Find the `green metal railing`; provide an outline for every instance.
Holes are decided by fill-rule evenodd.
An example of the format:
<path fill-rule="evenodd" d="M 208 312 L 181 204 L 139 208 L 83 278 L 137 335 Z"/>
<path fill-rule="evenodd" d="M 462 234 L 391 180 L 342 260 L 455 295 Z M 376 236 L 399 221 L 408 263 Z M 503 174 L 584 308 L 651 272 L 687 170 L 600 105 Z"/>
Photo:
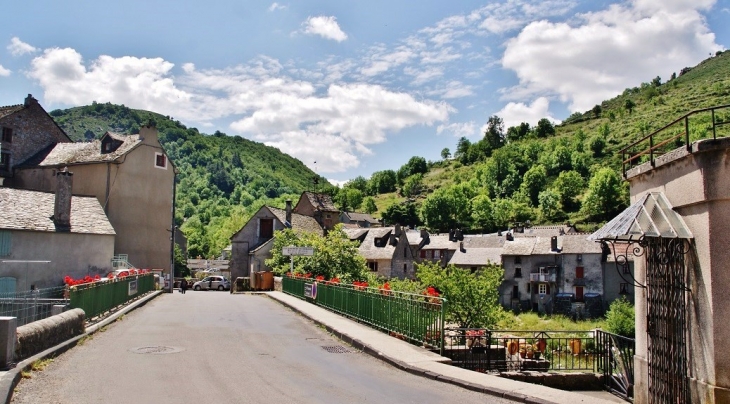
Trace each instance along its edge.
<path fill-rule="evenodd" d="M 422 295 L 348 285 L 317 282 L 311 279 L 284 277 L 282 281 L 283 292 L 306 300 L 332 311 L 354 319 L 388 333 L 392 336 L 412 343 L 443 352 L 445 307 L 446 303 L 445 299 Z M 305 290 L 310 290 L 312 284 L 315 284 L 316 295 L 312 298 L 305 296 Z"/>
<path fill-rule="evenodd" d="M 155 289 L 154 278 L 152 274 L 145 274 L 141 275 L 127 277 L 119 280 L 81 285 L 71 287 L 69 293 L 71 308 L 80 308 L 84 310 L 87 320 L 98 316 L 130 301 Z"/>

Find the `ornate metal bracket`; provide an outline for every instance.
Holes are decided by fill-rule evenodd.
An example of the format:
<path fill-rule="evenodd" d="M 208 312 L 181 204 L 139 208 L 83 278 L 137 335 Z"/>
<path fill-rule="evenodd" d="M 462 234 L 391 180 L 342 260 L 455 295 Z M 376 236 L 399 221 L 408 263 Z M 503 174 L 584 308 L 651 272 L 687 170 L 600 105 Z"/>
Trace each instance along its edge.
<path fill-rule="evenodd" d="M 629 241 L 619 240 L 607 240 L 605 239 L 601 241 L 602 246 L 605 250 L 612 251 L 617 272 L 619 276 L 624 282 L 632 284 L 636 287 L 642 288 L 646 288 L 646 285 L 637 282 L 632 273 L 628 257 L 630 252 L 634 258 L 643 256 L 646 250 L 647 244 L 643 236 L 638 239 Z"/>

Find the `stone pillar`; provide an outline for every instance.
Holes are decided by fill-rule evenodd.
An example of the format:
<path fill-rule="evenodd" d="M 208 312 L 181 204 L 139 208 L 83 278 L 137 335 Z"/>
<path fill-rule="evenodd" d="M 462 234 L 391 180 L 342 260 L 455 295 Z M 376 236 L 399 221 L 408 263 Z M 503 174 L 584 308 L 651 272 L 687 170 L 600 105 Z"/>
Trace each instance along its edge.
<path fill-rule="evenodd" d="M 10 364 L 14 361 L 15 355 L 15 346 L 17 335 L 16 333 L 17 329 L 17 317 L 12 317 L 0 316 L 0 369 L 4 370 L 8 368 Z"/>
<path fill-rule="evenodd" d="M 728 266 L 730 259 L 730 173 L 730 138 L 696 141 L 688 152 L 686 148 L 681 148 L 657 159 L 653 168 L 648 162 L 631 170 L 626 174 L 631 186 L 632 203 L 649 191 L 663 192 L 674 208 L 683 218 L 693 235 L 693 249 L 686 255 L 689 289 L 687 296 L 687 344 L 689 387 L 693 403 L 730 403 L 730 357 L 725 346 L 730 339 L 730 273 Z M 636 354 L 634 363 L 635 383 L 635 404 L 648 403 L 647 323 L 646 289 L 636 289 Z M 636 280 L 644 285 L 646 276 L 644 257 L 640 257 L 635 263 Z"/>

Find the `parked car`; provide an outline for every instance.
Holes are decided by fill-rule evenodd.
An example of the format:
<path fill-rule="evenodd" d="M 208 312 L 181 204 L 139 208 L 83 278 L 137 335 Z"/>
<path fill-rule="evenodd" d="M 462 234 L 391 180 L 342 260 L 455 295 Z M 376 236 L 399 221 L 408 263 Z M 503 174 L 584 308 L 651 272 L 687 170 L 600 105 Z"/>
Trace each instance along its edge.
<path fill-rule="evenodd" d="M 192 285 L 192 289 L 196 291 L 205 290 L 217 290 L 221 291 L 226 290 L 230 290 L 230 283 L 228 279 L 224 277 L 220 276 L 209 276 L 196 282 Z"/>

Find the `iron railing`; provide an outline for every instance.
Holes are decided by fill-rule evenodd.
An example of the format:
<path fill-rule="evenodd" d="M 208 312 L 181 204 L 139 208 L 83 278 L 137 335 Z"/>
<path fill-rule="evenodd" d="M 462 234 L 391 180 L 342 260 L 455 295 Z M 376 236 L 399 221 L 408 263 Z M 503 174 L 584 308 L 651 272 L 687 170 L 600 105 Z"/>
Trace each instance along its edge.
<path fill-rule="evenodd" d="M 685 146 L 691 152 L 691 141 L 707 138 L 718 139 L 718 129 L 725 125 L 730 124 L 730 105 L 723 105 L 701 109 L 690 112 L 646 136 L 638 140 L 621 150 L 622 166 L 623 173 L 625 178 L 628 170 L 637 165 L 648 162 L 653 166 L 657 157 L 681 146 Z"/>
<path fill-rule="evenodd" d="M 441 298 L 415 294 L 340 284 L 329 284 L 325 282 L 316 282 L 316 295 L 312 298 L 305 296 L 305 286 L 315 284 L 314 280 L 310 279 L 284 277 L 282 281 L 283 292 L 309 301 L 332 311 L 346 316 L 388 333 L 394 337 L 438 351 L 443 353 L 443 332 L 446 300 Z M 310 292 L 312 286 L 306 286 Z"/>
<path fill-rule="evenodd" d="M 153 274 L 149 273 L 106 282 L 96 282 L 89 284 L 79 285 L 71 287 L 69 292 L 71 308 L 80 308 L 84 310 L 87 320 L 89 320 L 128 302 L 155 289 L 154 279 Z"/>
<path fill-rule="evenodd" d="M 601 355 L 597 356 L 596 371 L 604 374 L 604 383 L 607 391 L 611 392 L 625 399 L 633 398 L 635 340 L 633 339 L 599 330 L 597 330 L 595 335 L 596 341 L 596 345 L 600 350 Z"/>
<path fill-rule="evenodd" d="M 20 326 L 52 316 L 52 308 L 56 305 L 68 306 L 69 300 L 63 298 L 65 287 L 58 287 L 19 292 L 0 293 L 0 316 L 17 317 L 17 326 Z"/>

